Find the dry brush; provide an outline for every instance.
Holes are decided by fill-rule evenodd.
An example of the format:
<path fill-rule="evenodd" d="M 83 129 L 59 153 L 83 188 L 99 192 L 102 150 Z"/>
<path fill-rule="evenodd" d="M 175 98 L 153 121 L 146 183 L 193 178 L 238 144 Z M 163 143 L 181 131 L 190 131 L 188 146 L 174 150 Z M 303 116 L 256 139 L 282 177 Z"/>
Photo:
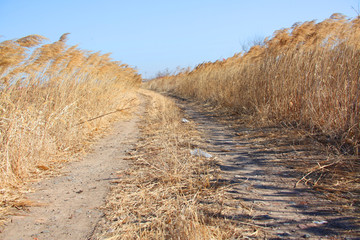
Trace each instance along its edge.
<path fill-rule="evenodd" d="M 32 35 L 18 39 L 0 42 L 0 187 L 1 199 L 0 203 L 1 207 L 16 205 L 16 197 L 10 197 L 13 188 L 17 188 L 29 179 L 55 167 L 59 162 L 66 161 L 73 154 L 83 150 L 85 142 L 103 127 L 108 124 L 111 118 L 118 117 L 118 113 L 131 106 L 131 92 L 139 86 L 141 78 L 135 70 L 120 62 L 112 61 L 108 54 L 103 54 L 82 50 L 75 46 L 66 45 L 67 34 L 63 34 L 59 40 L 53 43 L 44 44 L 45 38 L 38 35 Z"/>
<path fill-rule="evenodd" d="M 318 23 L 314 21 L 294 24 L 291 28 L 276 31 L 272 37 L 264 40 L 263 44 L 253 46 L 248 52 L 236 54 L 224 61 L 219 61 L 200 64 L 191 71 L 182 72 L 176 75 L 159 78 L 146 83 L 145 87 L 156 90 L 171 92 L 181 96 L 215 104 L 236 113 L 251 115 L 253 121 L 265 123 L 273 123 L 306 129 L 309 133 L 326 137 L 327 141 L 334 144 L 345 153 L 358 153 L 360 140 L 360 127 L 359 123 L 360 101 L 360 18 L 348 19 L 340 14 L 334 14 L 330 18 Z"/>

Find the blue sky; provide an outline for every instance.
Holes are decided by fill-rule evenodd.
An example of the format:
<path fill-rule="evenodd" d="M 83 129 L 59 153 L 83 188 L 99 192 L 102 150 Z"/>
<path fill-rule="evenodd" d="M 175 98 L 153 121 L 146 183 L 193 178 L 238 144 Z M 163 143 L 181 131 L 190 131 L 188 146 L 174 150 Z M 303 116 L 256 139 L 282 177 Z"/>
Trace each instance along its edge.
<path fill-rule="evenodd" d="M 111 52 L 113 60 L 119 60 L 137 68 L 144 78 L 148 78 L 167 68 L 172 71 L 178 67 L 193 67 L 200 63 L 229 57 L 242 50 L 242 45 L 256 38 L 270 36 L 276 30 L 287 27 L 291 27 L 293 23 L 314 20 L 322 21 L 334 13 L 338 12 L 354 18 L 357 12 L 351 8 L 358 9 L 360 0 L 275 0 L 271 1 L 259 0 L 238 1 L 232 0 L 187 0 L 177 1 L 153 0 L 149 1 L 141 0 L 25 0 L 0 0 L 0 41 L 18 38 L 33 34 L 40 34 L 55 42 L 64 33 L 70 32 L 68 44 L 72 45 L 79 44 L 78 48 L 106 53 Z"/>

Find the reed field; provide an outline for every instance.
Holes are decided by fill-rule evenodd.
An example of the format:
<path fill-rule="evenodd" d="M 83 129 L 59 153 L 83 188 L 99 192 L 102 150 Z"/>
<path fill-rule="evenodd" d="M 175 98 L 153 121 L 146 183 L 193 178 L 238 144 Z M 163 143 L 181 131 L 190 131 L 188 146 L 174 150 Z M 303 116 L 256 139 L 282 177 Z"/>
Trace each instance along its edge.
<path fill-rule="evenodd" d="M 359 124 L 360 96 L 360 18 L 348 19 L 340 14 L 333 14 L 330 18 L 321 22 L 311 21 L 300 23 L 296 23 L 290 28 L 282 29 L 275 32 L 272 37 L 266 39 L 259 45 L 252 46 L 249 51 L 239 53 L 223 61 L 209 62 L 200 64 L 191 71 L 184 71 L 176 74 L 155 79 L 145 83 L 145 87 L 153 90 L 170 92 L 181 97 L 190 98 L 216 105 L 233 113 L 244 114 L 251 117 L 252 122 L 267 124 L 280 124 L 303 129 L 315 136 L 320 136 L 345 154 L 359 154 L 360 128 Z"/>
<path fill-rule="evenodd" d="M 35 178 L 48 170 L 56 169 L 56 164 L 68 161 L 70 156 L 84 149 L 84 144 L 106 126 L 121 113 L 132 107 L 134 97 L 131 93 L 140 86 L 141 78 L 135 70 L 124 64 L 111 60 L 109 54 L 103 54 L 82 50 L 75 46 L 66 45 L 67 34 L 63 34 L 58 41 L 45 44 L 46 39 L 38 35 L 32 35 L 18 39 L 0 42 L 0 190 L 2 198 L 0 204 L 3 208 L 16 204 L 16 197 L 12 196 L 13 190 L 19 187 L 28 180 Z"/>
<path fill-rule="evenodd" d="M 359 186 L 360 115 L 360 18 L 349 19 L 341 14 L 334 14 L 322 22 L 312 21 L 294 24 L 291 28 L 281 29 L 259 44 L 222 61 L 207 62 L 172 75 L 159 75 L 155 79 L 142 83 L 141 75 L 132 67 L 111 59 L 110 54 L 88 51 L 67 45 L 67 33 L 62 35 L 59 40 L 51 43 L 44 36 L 36 35 L 0 42 L 0 225 L 10 226 L 9 217 L 30 206 L 54 205 L 57 201 L 45 203 L 27 201 L 26 193 L 39 190 L 28 183 L 66 172 L 59 170 L 69 161 L 78 159 L 114 121 L 131 114 L 134 121 L 120 129 L 113 135 L 125 137 L 106 141 L 97 149 L 99 156 L 106 152 L 100 160 L 97 154 L 93 159 L 101 163 L 113 157 L 119 164 L 107 178 L 99 177 L 89 179 L 111 185 L 102 205 L 95 208 L 76 204 L 61 217 L 66 226 L 84 217 L 87 222 L 98 210 L 102 211 L 86 236 L 96 239 L 262 239 L 288 235 L 280 235 L 263 205 L 270 205 L 279 217 L 283 212 L 265 196 L 270 196 L 266 190 L 275 188 L 285 195 L 294 193 L 276 185 L 262 185 L 256 177 L 262 174 L 271 176 L 279 182 L 288 180 L 288 171 L 283 176 L 277 168 L 276 175 L 269 171 L 271 165 L 291 165 L 295 172 L 304 172 L 293 188 L 306 181 L 326 193 L 330 192 L 346 198 L 347 209 L 357 216 Z M 86 182 L 69 176 L 63 186 L 70 202 L 80 198 L 91 201 L 102 192 L 97 187 L 81 188 Z M 307 204 L 305 194 L 300 204 L 289 198 L 279 203 L 295 209 L 289 220 L 296 225 L 296 229 L 313 229 L 316 214 L 293 220 L 293 216 L 311 213 L 294 208 Z M 202 114 L 188 114 L 176 100 L 153 91 L 162 92 L 205 104 L 196 109 Z M 35 212 L 34 225 L 53 226 L 62 230 L 59 218 L 40 219 Z M 221 123 L 206 133 L 212 123 L 205 122 L 200 129 L 200 117 Z M 193 150 L 205 149 L 225 158 L 197 154 Z M 308 141 L 308 136 L 326 142 L 326 153 L 317 141 Z M 53 232 L 41 229 L 39 235 L 31 235 L 34 239 Z M 92 190 L 97 194 L 86 198 L 84 192 Z M 331 180 L 328 185 L 320 184 L 324 177 Z M 84 180 L 95 173 L 85 170 Z M 46 213 L 58 214 L 52 207 Z M 251 176 L 257 184 L 247 183 Z M 215 134 L 225 136 L 210 140 Z M 254 166 L 242 171 L 245 164 Z M 60 187 L 49 183 L 49 188 Z M 115 148 L 122 143 L 124 148 Z M 98 169 L 87 162 L 92 169 Z M 88 231 L 84 225 L 82 231 Z"/>

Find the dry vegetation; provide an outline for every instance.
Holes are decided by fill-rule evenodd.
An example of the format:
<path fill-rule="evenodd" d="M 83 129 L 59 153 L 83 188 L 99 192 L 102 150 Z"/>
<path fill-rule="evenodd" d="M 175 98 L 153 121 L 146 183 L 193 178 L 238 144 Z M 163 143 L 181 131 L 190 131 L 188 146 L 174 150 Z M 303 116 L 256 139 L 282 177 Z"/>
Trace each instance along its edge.
<path fill-rule="evenodd" d="M 223 61 L 200 64 L 194 70 L 155 79 L 145 84 L 148 89 L 170 92 L 182 97 L 191 98 L 217 105 L 229 112 L 251 116 L 251 120 L 264 124 L 282 124 L 303 129 L 313 135 L 320 136 L 327 142 L 337 146 L 338 150 L 355 155 L 359 153 L 360 135 L 359 115 L 360 107 L 360 30 L 360 18 L 349 20 L 335 13 L 331 18 L 319 23 L 313 21 L 295 25 L 291 28 L 277 31 L 272 38 L 265 40 L 263 44 L 254 46 L 247 52 L 238 54 Z M 70 156 L 83 150 L 86 142 L 123 111 L 133 106 L 133 90 L 139 87 L 141 79 L 134 69 L 118 62 L 111 61 L 109 55 L 89 52 L 66 45 L 66 33 L 58 41 L 50 44 L 42 44 L 44 37 L 35 35 L 0 43 L 0 221 L 5 208 L 20 207 L 25 203 L 13 192 L 29 180 L 58 167 L 59 163 L 67 161 Z M 238 213 L 245 216 L 251 214 L 226 193 L 226 184 L 220 184 L 221 173 L 213 160 L 191 155 L 189 150 L 202 145 L 201 135 L 192 123 L 181 123 L 182 113 L 172 100 L 144 90 L 141 92 L 149 101 L 142 125 L 142 136 L 134 150 L 128 154 L 129 168 L 119 173 L 105 209 L 106 217 L 97 237 L 101 239 L 224 239 L 252 237 L 264 237 L 264 232 L 250 222 L 224 218 L 224 213 Z M 347 183 L 358 183 L 358 173 L 353 170 L 359 167 L 357 161 L 341 161 L 324 162 L 320 171 L 327 171 L 338 165 L 346 169 L 339 174 L 337 180 L 344 171 L 351 172 L 356 180 Z M 315 169 L 302 180 L 310 180 L 309 176 L 319 169 Z"/>
<path fill-rule="evenodd" d="M 270 39 L 265 39 L 263 44 L 253 46 L 248 52 L 237 54 L 227 60 L 201 64 L 191 71 L 185 71 L 173 76 L 162 77 L 146 83 L 146 87 L 154 90 L 171 92 L 183 97 L 195 99 L 206 102 L 210 102 L 237 113 L 251 115 L 254 122 L 282 124 L 293 127 L 299 127 L 314 135 L 319 135 L 329 143 L 333 144 L 344 153 L 358 154 L 360 137 L 359 115 L 360 105 L 360 77 L 359 73 L 360 65 L 360 18 L 349 20 L 339 14 L 335 14 L 319 24 L 314 21 L 294 24 L 291 28 L 276 31 Z"/>
<path fill-rule="evenodd" d="M 44 37 L 37 35 L 32 35 L 19 39 L 5 41 L 0 43 L 0 192 L 0 221 L 3 208 L 20 207 L 23 203 L 14 190 L 19 188 L 25 182 L 53 169 L 60 163 L 68 160 L 69 156 L 83 150 L 86 142 L 123 111 L 132 106 L 131 90 L 139 86 L 141 79 L 135 70 L 119 62 L 112 61 L 108 54 L 94 53 L 78 49 L 77 46 L 66 46 L 66 33 L 57 42 L 43 45 Z"/>
<path fill-rule="evenodd" d="M 225 219 L 222 214 L 229 212 L 233 215 L 238 212 L 248 214 L 247 210 L 243 209 L 239 200 L 235 201 L 227 194 L 225 185 L 219 182 L 220 171 L 214 163 L 214 159 L 207 159 L 197 156 L 191 156 L 190 150 L 203 145 L 200 134 L 192 123 L 181 123 L 182 116 L 180 111 L 173 101 L 155 93 L 142 91 L 149 100 L 142 126 L 142 132 L 140 140 L 127 159 L 130 164 L 130 168 L 118 173 L 120 179 L 116 181 L 106 207 L 106 224 L 100 229 L 96 239 L 237 239 L 246 236 L 259 236 L 263 234 L 249 223 L 235 219 Z"/>
<path fill-rule="evenodd" d="M 197 100 L 220 110 L 221 114 L 229 113 L 236 122 L 229 122 L 235 129 L 239 125 L 250 124 L 254 128 L 270 126 L 272 130 L 265 147 L 274 150 L 287 145 L 295 156 L 284 155 L 279 157 L 283 164 L 295 169 L 303 175 L 299 180 L 324 193 L 326 197 L 342 204 L 342 208 L 358 211 L 359 207 L 360 165 L 358 160 L 360 143 L 360 18 L 349 20 L 340 14 L 336 14 L 320 23 L 313 21 L 295 24 L 289 29 L 283 29 L 275 32 L 272 38 L 264 40 L 262 44 L 253 46 L 248 52 L 237 54 L 223 61 L 201 64 L 191 71 L 184 71 L 172 76 L 158 78 L 144 84 L 147 88 Z M 297 145 L 305 141 L 313 145 L 312 152 L 299 154 Z M 277 144 L 268 144 L 273 141 Z"/>

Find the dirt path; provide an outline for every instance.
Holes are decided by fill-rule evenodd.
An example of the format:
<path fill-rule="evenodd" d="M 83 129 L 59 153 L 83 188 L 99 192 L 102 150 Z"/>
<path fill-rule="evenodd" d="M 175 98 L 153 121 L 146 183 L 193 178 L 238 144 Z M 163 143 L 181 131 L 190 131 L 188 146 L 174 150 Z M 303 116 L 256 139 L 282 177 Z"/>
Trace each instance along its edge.
<path fill-rule="evenodd" d="M 291 169 L 279 163 L 278 154 L 287 154 L 286 151 L 279 153 L 264 146 L 264 139 L 251 133 L 252 129 L 243 128 L 236 131 L 223 123 L 217 121 L 213 114 L 194 104 L 178 99 L 178 103 L 192 121 L 196 122 L 200 131 L 204 132 L 208 143 L 206 151 L 221 159 L 221 168 L 224 173 L 223 177 L 231 183 L 231 193 L 235 199 L 241 199 L 248 209 L 250 214 L 222 216 L 231 219 L 252 219 L 254 224 L 262 227 L 276 238 L 283 239 L 346 239 L 358 239 L 359 230 L 358 219 L 345 213 L 341 214 L 338 206 L 330 201 L 319 197 L 319 193 L 316 193 L 306 186 L 298 184 L 297 188 L 293 188 L 301 176 Z"/>
<path fill-rule="evenodd" d="M 286 155 L 288 151 L 278 152 L 265 146 L 268 139 L 252 129 L 242 128 L 235 131 L 224 122 L 219 121 L 213 114 L 194 104 L 181 100 L 177 100 L 178 104 L 185 112 L 189 120 L 196 122 L 199 130 L 204 133 L 207 143 L 204 150 L 210 153 L 220 160 L 220 166 L 223 172 L 224 181 L 230 184 L 229 193 L 234 200 L 234 204 L 239 205 L 239 212 L 223 213 L 217 217 L 248 223 L 268 233 L 269 239 L 346 239 L 360 239 L 355 236 L 359 233 L 358 219 L 344 212 L 335 203 L 324 199 L 307 187 L 300 184 L 295 188 L 294 187 L 300 176 L 293 170 L 280 163 L 278 154 Z M 116 182 L 119 178 L 116 172 L 127 167 L 127 162 L 123 160 L 127 152 L 136 141 L 139 135 L 139 116 L 146 110 L 143 103 L 138 112 L 129 120 L 117 122 L 114 127 L 112 133 L 101 139 L 94 147 L 93 152 L 87 155 L 83 160 L 69 164 L 63 175 L 40 182 L 34 185 L 33 193 L 28 195 L 29 200 L 41 205 L 32 207 L 29 212 L 23 212 L 13 218 L 0 235 L 0 239 L 8 240 L 19 240 L 84 239 L 92 239 L 97 224 L 104 214 L 99 208 L 104 205 L 106 195 L 112 182 Z"/>
<path fill-rule="evenodd" d="M 111 133 L 100 140 L 93 148 L 93 152 L 85 156 L 83 160 L 69 164 L 64 170 L 64 175 L 42 181 L 34 185 L 34 193 L 28 195 L 29 200 L 42 205 L 37 207 L 31 207 L 29 212 L 23 212 L 16 216 L 12 217 L 11 221 L 0 235 L 0 239 L 9 240 L 32 240 L 87 239 L 91 236 L 95 226 L 103 214 L 98 208 L 104 204 L 106 194 L 112 181 L 117 179 L 115 172 L 120 169 L 126 168 L 127 164 L 123 159 L 126 152 L 136 140 L 138 135 L 138 115 L 142 112 L 136 112 L 131 119 L 118 122 L 115 124 Z"/>

